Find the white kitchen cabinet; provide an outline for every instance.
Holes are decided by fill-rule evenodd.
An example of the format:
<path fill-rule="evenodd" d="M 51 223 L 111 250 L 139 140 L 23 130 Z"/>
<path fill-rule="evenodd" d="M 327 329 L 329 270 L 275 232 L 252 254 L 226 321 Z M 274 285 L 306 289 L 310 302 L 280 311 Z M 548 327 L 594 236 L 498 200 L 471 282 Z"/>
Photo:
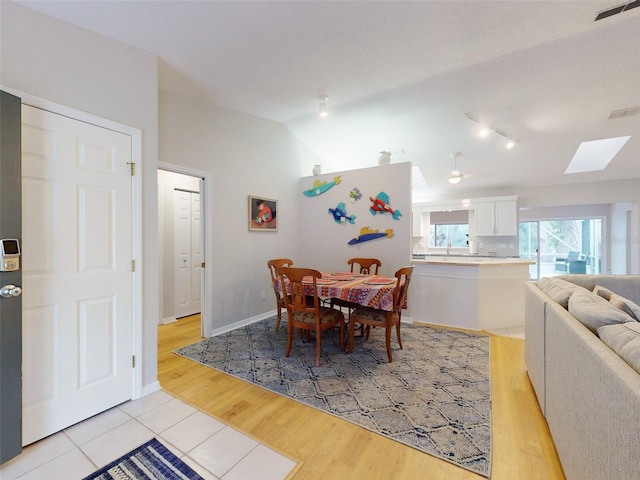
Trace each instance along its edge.
<path fill-rule="evenodd" d="M 506 199 L 502 200 L 479 202 L 474 204 L 476 225 L 475 226 L 476 236 L 514 236 L 518 235 L 517 200 L 513 199 Z"/>
<path fill-rule="evenodd" d="M 422 229 L 423 231 L 423 213 L 421 207 L 415 207 L 412 211 L 412 237 L 419 237 L 423 236 Z"/>

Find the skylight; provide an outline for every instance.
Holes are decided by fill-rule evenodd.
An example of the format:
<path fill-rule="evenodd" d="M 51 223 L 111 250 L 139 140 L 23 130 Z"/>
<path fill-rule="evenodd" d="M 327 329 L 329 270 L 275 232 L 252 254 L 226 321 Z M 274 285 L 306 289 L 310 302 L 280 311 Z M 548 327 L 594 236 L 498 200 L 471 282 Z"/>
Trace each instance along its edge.
<path fill-rule="evenodd" d="M 573 158 L 564 173 L 566 174 L 586 172 L 599 171 L 604 170 L 611 161 L 628 140 L 630 136 L 621 137 L 582 142 L 575 153 Z"/>

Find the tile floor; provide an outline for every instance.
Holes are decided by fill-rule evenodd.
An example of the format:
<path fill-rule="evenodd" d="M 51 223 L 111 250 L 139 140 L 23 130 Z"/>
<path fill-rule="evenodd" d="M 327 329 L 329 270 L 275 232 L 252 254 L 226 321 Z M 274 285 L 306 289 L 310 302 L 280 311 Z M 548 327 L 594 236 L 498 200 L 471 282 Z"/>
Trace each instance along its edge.
<path fill-rule="evenodd" d="M 0 480 L 81 479 L 154 437 L 160 441 L 206 480 L 284 480 L 296 466 L 296 462 L 272 450 L 161 390 L 135 401 L 131 401 L 109 410 L 26 447 L 21 455 L 0 466 Z"/>

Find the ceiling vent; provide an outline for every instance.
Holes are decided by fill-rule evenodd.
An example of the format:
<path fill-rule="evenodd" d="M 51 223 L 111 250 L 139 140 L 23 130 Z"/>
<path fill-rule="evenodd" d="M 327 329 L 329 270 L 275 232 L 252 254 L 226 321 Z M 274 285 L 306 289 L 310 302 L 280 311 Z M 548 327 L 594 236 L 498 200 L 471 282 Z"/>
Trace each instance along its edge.
<path fill-rule="evenodd" d="M 608 17 L 625 12 L 640 6 L 640 0 L 633 0 L 609 9 L 599 12 L 596 16 L 594 20 L 595 21 L 601 20 Z"/>
<path fill-rule="evenodd" d="M 640 106 L 636 106 L 638 107 L 634 107 L 616 110 L 611 112 L 608 118 L 610 119 L 626 117 L 633 115 L 639 114 L 640 112 Z"/>

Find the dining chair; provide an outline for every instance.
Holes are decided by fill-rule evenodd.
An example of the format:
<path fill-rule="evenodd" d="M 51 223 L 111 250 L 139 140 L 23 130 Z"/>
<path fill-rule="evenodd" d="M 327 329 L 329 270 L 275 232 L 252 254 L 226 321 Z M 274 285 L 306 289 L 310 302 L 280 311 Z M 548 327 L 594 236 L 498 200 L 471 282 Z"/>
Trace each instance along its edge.
<path fill-rule="evenodd" d="M 283 290 L 283 295 L 288 315 L 288 341 L 285 356 L 289 357 L 292 346 L 295 327 L 308 332 L 316 332 L 316 366 L 320 366 L 321 340 L 322 331 L 339 326 L 340 347 L 344 352 L 344 316 L 341 311 L 327 307 L 321 306 L 321 302 L 317 289 L 317 279 L 323 277 L 319 271 L 308 268 L 280 267 L 278 271 L 281 279 L 281 284 L 285 286 L 285 277 L 289 281 L 289 291 Z M 312 281 L 313 295 L 306 295 L 303 280 L 307 282 Z M 313 297 L 313 302 L 308 301 Z"/>
<path fill-rule="evenodd" d="M 347 263 L 350 267 L 350 270 L 353 274 L 355 265 L 357 265 L 359 269 L 359 273 L 377 275 L 379 267 L 381 267 L 381 261 L 375 258 L 352 258 L 347 261 Z"/>
<path fill-rule="evenodd" d="M 385 329 L 386 347 L 389 362 L 393 362 L 390 339 L 391 339 L 391 330 L 395 326 L 398 344 L 403 349 L 400 335 L 401 313 L 407 299 L 408 290 L 414 266 L 408 266 L 400 269 L 395 274 L 396 280 L 396 284 L 394 288 L 392 310 L 388 311 L 366 307 L 358 307 L 351 313 L 348 326 L 349 334 L 349 340 L 348 351 L 350 354 L 353 350 L 355 333 L 355 323 L 359 323 L 366 328 L 366 333 L 365 340 L 369 339 L 370 327 L 381 327 Z"/>
<path fill-rule="evenodd" d="M 286 309 L 284 298 L 280 293 L 277 287 L 277 281 L 279 277 L 278 269 L 282 267 L 289 267 L 293 265 L 293 260 L 285 258 L 281 258 L 279 259 L 272 259 L 268 261 L 268 265 L 271 276 L 272 286 L 276 297 L 277 315 L 276 325 L 275 329 L 277 332 L 280 326 L 282 309 Z"/>
<path fill-rule="evenodd" d="M 357 265 L 358 271 L 357 273 L 366 274 L 377 275 L 379 267 L 381 267 L 381 261 L 375 258 L 352 258 L 346 261 L 350 267 L 350 271 L 353 273 Z M 331 298 L 330 303 L 331 308 L 337 307 L 340 309 L 347 308 L 349 315 L 356 308 L 360 305 L 359 304 L 338 298 Z"/>

